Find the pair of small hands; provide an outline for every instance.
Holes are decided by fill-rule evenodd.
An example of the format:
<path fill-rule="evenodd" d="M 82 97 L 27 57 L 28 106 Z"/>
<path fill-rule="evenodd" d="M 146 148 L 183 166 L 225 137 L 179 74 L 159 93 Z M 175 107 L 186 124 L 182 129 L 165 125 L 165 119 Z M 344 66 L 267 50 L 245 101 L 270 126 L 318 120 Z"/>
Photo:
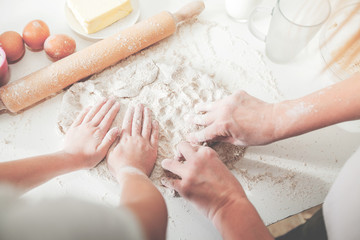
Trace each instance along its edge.
<path fill-rule="evenodd" d="M 178 175 L 181 179 L 161 179 L 164 185 L 175 190 L 195 204 L 200 209 L 211 219 L 216 215 L 217 211 L 229 202 L 229 196 L 239 198 L 247 198 L 240 184 L 219 158 L 216 152 L 212 148 L 191 144 L 212 140 L 222 141 L 244 146 L 265 144 L 274 141 L 274 126 L 271 121 L 273 112 L 273 105 L 261 101 L 241 91 L 216 102 L 203 104 L 197 107 L 197 111 L 202 113 L 192 116 L 192 123 L 206 127 L 205 128 L 188 136 L 188 142 L 183 142 L 178 145 L 179 154 L 172 159 L 165 159 L 162 163 L 163 168 Z M 119 136 L 120 138 L 116 145 L 108 154 L 108 166 L 111 172 L 115 177 L 122 168 L 131 166 L 138 169 L 149 176 L 154 166 L 157 154 L 159 127 L 157 122 L 151 120 L 151 111 L 147 108 L 140 105 L 135 108 L 129 108 L 124 119 L 122 129 L 117 128 L 109 129 L 119 109 L 119 104 L 111 99 L 102 102 L 91 109 L 86 109 L 79 115 L 70 128 L 66 136 L 65 151 L 73 155 L 83 164 L 84 168 L 91 168 L 95 166 L 104 158 L 110 147 Z"/>
<path fill-rule="evenodd" d="M 93 107 L 84 109 L 77 117 L 67 132 L 65 137 L 64 152 L 72 156 L 83 169 L 89 169 L 94 167 L 108 154 L 107 163 L 110 171 L 115 177 L 120 170 L 125 167 L 132 167 L 138 169 L 148 176 L 150 175 L 156 160 L 158 143 L 159 127 L 158 122 L 152 120 L 151 111 L 142 105 L 138 105 L 136 108 L 130 107 L 127 111 L 122 126 L 121 131 L 117 126 L 109 130 L 120 108 L 120 104 L 113 99 L 105 99 Z M 119 136 L 120 138 L 113 149 L 108 153 L 110 147 Z"/>

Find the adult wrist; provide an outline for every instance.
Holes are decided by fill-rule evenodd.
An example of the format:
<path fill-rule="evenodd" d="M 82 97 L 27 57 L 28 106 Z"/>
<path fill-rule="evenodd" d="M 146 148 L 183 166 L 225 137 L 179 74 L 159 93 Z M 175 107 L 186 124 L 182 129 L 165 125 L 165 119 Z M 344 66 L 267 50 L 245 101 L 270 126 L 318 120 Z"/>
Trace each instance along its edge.
<path fill-rule="evenodd" d="M 290 101 L 281 101 L 283 102 L 273 103 L 273 109 L 271 118 L 273 129 L 273 142 L 286 138 L 287 138 L 288 133 L 290 124 L 288 116 L 286 116 L 286 112 L 288 108 L 289 102 Z"/>
<path fill-rule="evenodd" d="M 209 212 L 209 216 L 208 216 L 215 226 L 216 226 L 216 222 L 222 222 L 221 220 L 226 213 L 230 211 L 234 208 L 234 206 L 241 204 L 245 202 L 249 202 L 245 194 L 234 192 L 227 193 L 223 195 L 227 196 L 226 197 L 218 202 L 217 206 L 215 206 L 213 210 Z"/>
<path fill-rule="evenodd" d="M 232 201 L 227 202 L 226 206 L 225 206 L 218 211 L 212 220 L 213 223 L 221 234 L 224 239 L 240 239 L 273 239 L 262 221 L 256 210 L 249 200 L 245 197 L 241 198 L 233 198 Z"/>

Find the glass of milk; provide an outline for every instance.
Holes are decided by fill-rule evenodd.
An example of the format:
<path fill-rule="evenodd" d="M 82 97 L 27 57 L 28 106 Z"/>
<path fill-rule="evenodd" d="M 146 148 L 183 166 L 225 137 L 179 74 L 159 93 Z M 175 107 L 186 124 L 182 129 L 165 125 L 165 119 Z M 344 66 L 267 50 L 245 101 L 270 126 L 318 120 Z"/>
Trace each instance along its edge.
<path fill-rule="evenodd" d="M 265 42 L 265 51 L 268 58 L 274 62 L 280 63 L 284 63 L 295 58 L 298 53 L 307 45 L 330 15 L 331 9 L 329 0 L 278 0 L 274 8 L 270 9 L 262 7 L 256 7 L 251 14 L 249 18 L 249 29 L 252 34 L 259 39 Z M 267 15 L 271 15 L 270 25 L 266 35 L 259 31 L 254 24 L 254 19 L 260 14 Z"/>
<path fill-rule="evenodd" d="M 225 0 L 225 7 L 228 15 L 234 20 L 240 22 L 247 22 L 250 14 L 255 7 L 262 1 L 260 0 Z"/>

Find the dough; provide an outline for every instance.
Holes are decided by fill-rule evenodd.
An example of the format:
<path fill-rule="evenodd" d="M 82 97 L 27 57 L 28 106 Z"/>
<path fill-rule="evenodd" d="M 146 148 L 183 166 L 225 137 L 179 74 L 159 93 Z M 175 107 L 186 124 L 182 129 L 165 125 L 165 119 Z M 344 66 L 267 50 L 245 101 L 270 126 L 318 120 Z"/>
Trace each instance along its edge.
<path fill-rule="evenodd" d="M 254 91 L 266 98 L 269 94 L 276 93 L 272 76 L 262 61 L 262 56 L 255 51 L 250 49 L 244 41 L 235 41 L 229 31 L 213 23 L 196 22 L 182 25 L 174 36 L 122 61 L 85 81 L 77 83 L 68 89 L 64 95 L 58 123 L 60 131 L 65 133 L 81 109 L 89 105 L 94 105 L 100 98 L 114 96 L 121 104 L 121 109 L 113 124 L 121 127 L 122 120 L 128 106 L 142 103 L 153 111 L 153 118 L 159 121 L 160 127 L 158 158 L 151 177 L 154 182 L 159 185 L 164 172 L 160 165 L 161 160 L 173 157 L 176 145 L 184 139 L 185 134 L 194 129 L 184 120 L 186 115 L 193 113 L 194 106 L 201 102 L 214 101 L 221 98 L 242 87 L 249 92 Z M 241 159 L 245 149 L 221 143 L 215 146 L 219 153 L 221 159 L 233 168 L 235 162 Z M 104 162 L 90 172 L 102 178 L 112 180 L 111 176 Z M 217 42 L 218 37 L 226 38 L 220 42 L 230 41 L 230 59 L 225 59 Z M 196 31 L 197 37 L 193 37 Z M 241 60 L 242 56 L 246 60 Z"/>

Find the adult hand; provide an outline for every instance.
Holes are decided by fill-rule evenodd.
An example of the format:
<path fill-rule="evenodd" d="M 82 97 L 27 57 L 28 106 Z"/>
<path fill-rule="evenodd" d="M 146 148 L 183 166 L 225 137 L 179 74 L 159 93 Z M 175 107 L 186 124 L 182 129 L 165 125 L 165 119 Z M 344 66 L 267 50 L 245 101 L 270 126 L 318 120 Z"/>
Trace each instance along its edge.
<path fill-rule="evenodd" d="M 123 167 L 132 167 L 137 169 L 150 176 L 156 160 L 158 144 L 159 126 L 156 120 L 152 121 L 151 112 L 148 108 L 142 105 L 138 105 L 135 110 L 132 106 L 127 111 L 123 121 L 122 132 L 119 141 L 114 148 L 109 152 L 107 160 L 108 166 L 112 174 L 116 177 Z"/>
<path fill-rule="evenodd" d="M 219 158 L 216 152 L 212 148 L 201 146 L 194 146 L 187 142 L 183 142 L 178 145 L 179 156 L 178 156 L 173 159 L 166 159 L 162 161 L 162 167 L 167 170 L 179 176 L 181 179 L 166 178 L 162 179 L 162 184 L 168 187 L 176 190 L 179 194 L 193 203 L 208 217 L 212 220 L 219 210 L 226 206 L 234 200 L 246 199 L 246 196 L 241 185 L 238 181 L 231 173 Z M 183 161 L 178 161 L 182 159 Z"/>
<path fill-rule="evenodd" d="M 118 128 L 113 128 L 109 131 L 112 123 L 120 108 L 120 104 L 113 99 L 108 99 L 100 102 L 93 107 L 85 108 L 77 117 L 65 135 L 64 152 L 74 158 L 81 168 L 87 169 L 95 167 L 105 156 L 111 145 L 119 135 L 120 131 Z"/>
<path fill-rule="evenodd" d="M 261 145 L 269 143 L 275 140 L 274 134 L 273 111 L 273 104 L 269 104 L 249 95 L 243 91 L 239 91 L 225 98 L 215 102 L 199 104 L 195 110 L 200 113 L 190 118 L 193 124 L 204 126 L 205 128 L 197 132 L 190 133 L 187 137 L 188 142 L 199 143 L 211 140 L 227 142 L 240 146 Z"/>

